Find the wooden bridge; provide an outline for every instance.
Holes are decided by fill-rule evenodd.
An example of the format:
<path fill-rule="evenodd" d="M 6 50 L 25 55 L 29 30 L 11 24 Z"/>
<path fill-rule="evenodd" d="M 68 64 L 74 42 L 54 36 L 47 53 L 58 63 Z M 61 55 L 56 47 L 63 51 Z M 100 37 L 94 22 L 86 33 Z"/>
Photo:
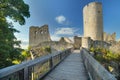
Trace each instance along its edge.
<path fill-rule="evenodd" d="M 116 80 L 116 78 L 111 74 L 101 65 L 92 57 L 86 49 L 81 48 L 81 50 L 74 50 L 71 48 L 64 51 L 60 52 L 59 52 L 55 54 L 51 54 L 40 58 L 22 63 L 18 65 L 11 66 L 0 70 L 0 80 Z"/>

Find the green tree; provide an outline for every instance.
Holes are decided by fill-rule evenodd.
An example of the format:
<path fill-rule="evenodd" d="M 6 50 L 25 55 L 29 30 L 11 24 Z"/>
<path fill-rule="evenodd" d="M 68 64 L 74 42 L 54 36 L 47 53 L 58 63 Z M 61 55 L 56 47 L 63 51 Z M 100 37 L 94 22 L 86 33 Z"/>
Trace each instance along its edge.
<path fill-rule="evenodd" d="M 2 68 L 8 66 L 13 65 L 12 61 L 18 59 L 20 59 L 20 57 L 22 49 L 18 47 L 20 47 L 20 44 L 21 42 L 17 40 L 17 39 L 14 34 L 15 32 L 19 32 L 20 31 L 16 30 L 12 24 L 12 22 L 8 22 L 7 19 L 8 18 L 15 22 L 17 22 L 21 25 L 24 25 L 25 23 L 25 16 L 26 18 L 30 17 L 29 8 L 29 7 L 26 3 L 25 4 L 23 0 L 0 0 L 0 68 Z"/>

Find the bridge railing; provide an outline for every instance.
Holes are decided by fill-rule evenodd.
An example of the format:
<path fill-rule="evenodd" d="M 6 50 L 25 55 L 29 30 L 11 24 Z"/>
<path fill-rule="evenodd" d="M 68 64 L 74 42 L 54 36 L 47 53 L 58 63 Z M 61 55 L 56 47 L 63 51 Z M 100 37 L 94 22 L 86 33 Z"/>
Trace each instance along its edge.
<path fill-rule="evenodd" d="M 0 70 L 0 80 L 38 80 L 42 78 L 47 74 L 56 66 L 66 57 L 70 54 L 72 49 L 71 48 L 66 50 L 65 50 L 61 52 L 59 52 L 56 54 L 50 54 L 46 56 L 43 56 L 43 57 L 32 60 L 16 65 L 5 68 Z"/>
<path fill-rule="evenodd" d="M 81 51 L 83 52 L 81 52 L 84 63 L 85 66 L 87 71 L 88 71 L 89 77 L 90 75 L 91 80 L 117 80 L 114 76 L 107 71 L 99 62 L 98 64 L 98 60 L 97 62 L 89 53 L 88 50 L 87 50 L 83 48 L 82 49 Z"/>

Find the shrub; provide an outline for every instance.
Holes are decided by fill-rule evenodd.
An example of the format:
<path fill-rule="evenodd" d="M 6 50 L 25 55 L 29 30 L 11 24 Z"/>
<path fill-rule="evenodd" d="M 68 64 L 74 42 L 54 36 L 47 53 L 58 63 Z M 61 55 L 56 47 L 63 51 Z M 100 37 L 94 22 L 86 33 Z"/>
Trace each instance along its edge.
<path fill-rule="evenodd" d="M 101 62 L 104 61 L 102 62 L 107 61 L 107 62 L 114 61 L 119 62 L 120 60 L 120 54 L 118 53 L 113 53 L 112 51 L 102 48 L 94 48 L 92 47 L 91 46 L 90 51 L 96 53 L 101 53 L 101 55 L 99 54 L 97 54 L 93 57 L 96 57 L 94 58 Z"/>
<path fill-rule="evenodd" d="M 45 49 L 45 51 L 49 52 L 50 53 L 51 53 L 51 49 L 50 46 L 46 46 Z"/>

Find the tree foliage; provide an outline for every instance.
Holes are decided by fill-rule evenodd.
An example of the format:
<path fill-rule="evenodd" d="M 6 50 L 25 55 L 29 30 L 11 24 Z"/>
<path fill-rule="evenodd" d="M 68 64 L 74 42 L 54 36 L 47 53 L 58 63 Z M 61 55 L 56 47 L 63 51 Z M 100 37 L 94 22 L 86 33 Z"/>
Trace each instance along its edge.
<path fill-rule="evenodd" d="M 15 29 L 12 23 L 13 22 L 8 22 L 7 19 L 8 18 L 15 22 L 17 22 L 21 25 L 24 25 L 25 23 L 25 16 L 26 18 L 30 17 L 29 9 L 29 5 L 26 4 L 26 2 L 25 4 L 23 0 L 0 0 L 0 68 L 1 68 L 12 65 L 13 64 L 12 61 L 18 59 L 20 59 L 20 55 L 22 50 L 23 49 L 19 48 L 21 42 L 17 40 L 17 39 L 14 34 L 15 32 L 19 32 L 19 31 Z"/>

